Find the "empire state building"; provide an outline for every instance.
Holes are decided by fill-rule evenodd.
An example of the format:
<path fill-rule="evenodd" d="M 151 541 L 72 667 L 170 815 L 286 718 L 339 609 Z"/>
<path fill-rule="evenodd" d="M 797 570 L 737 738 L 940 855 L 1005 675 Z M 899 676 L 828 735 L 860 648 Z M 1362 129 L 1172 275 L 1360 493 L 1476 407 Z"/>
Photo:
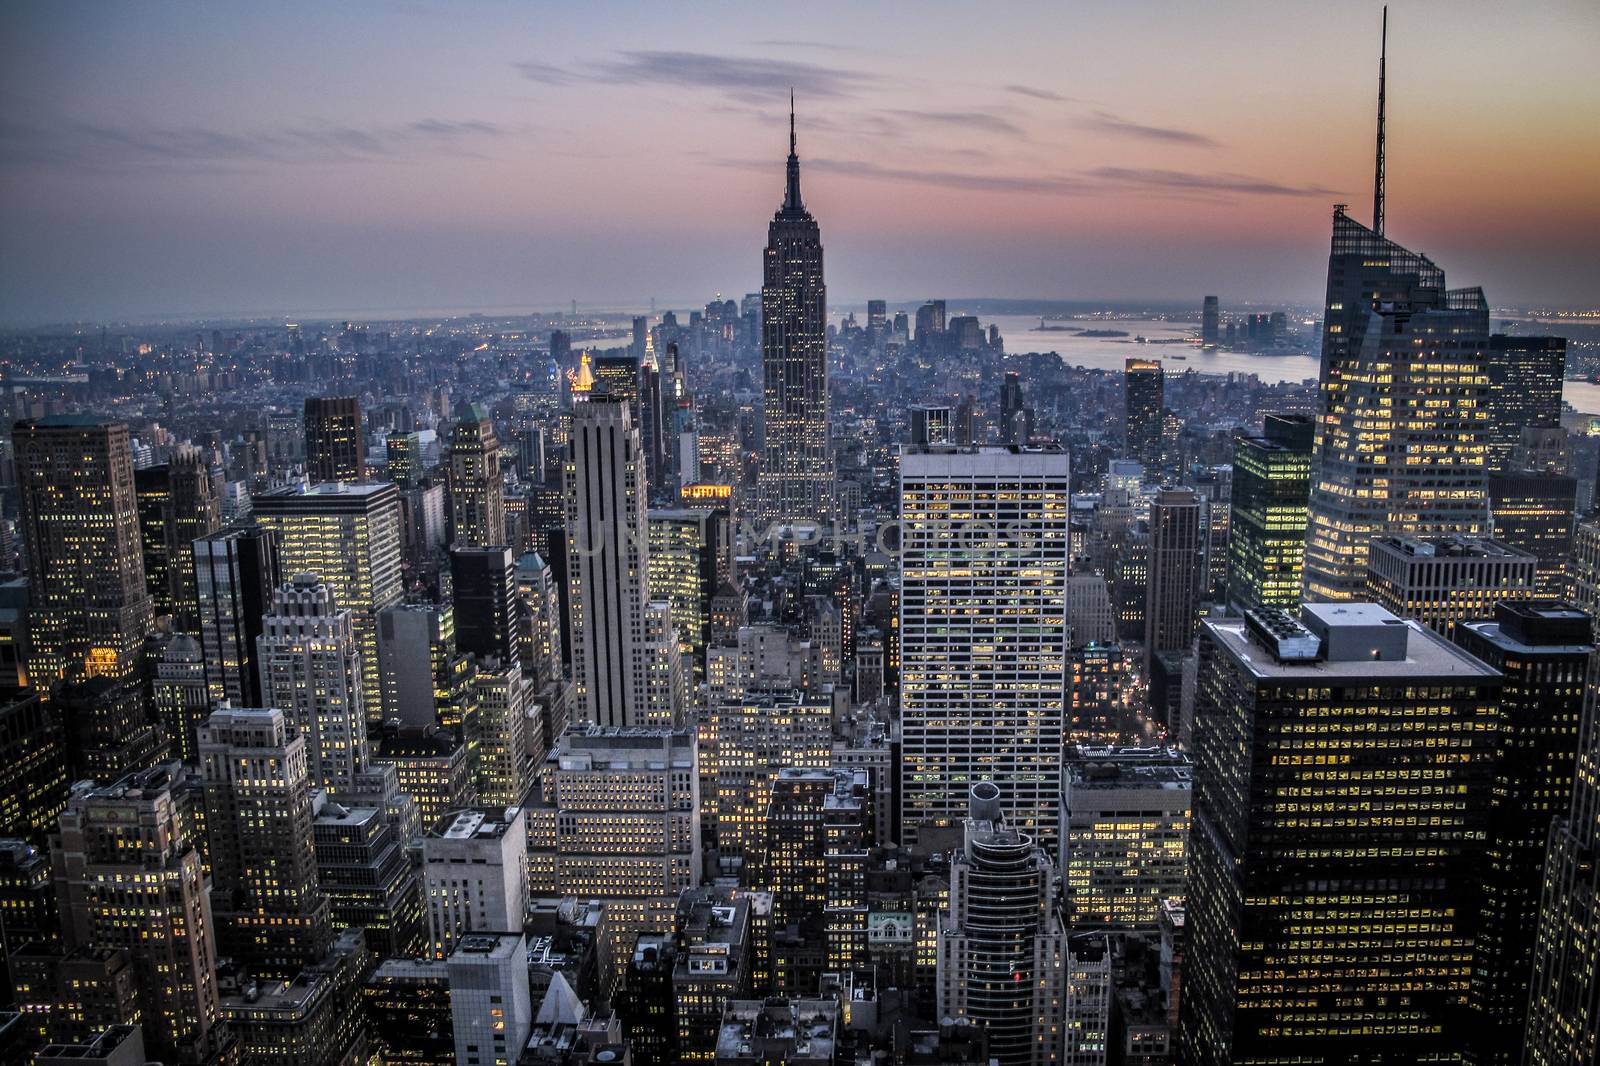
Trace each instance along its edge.
<path fill-rule="evenodd" d="M 799 164 L 795 149 L 793 100 L 785 198 L 771 221 L 764 256 L 762 299 L 762 340 L 764 391 L 764 447 L 758 485 L 758 514 L 767 523 L 826 523 L 833 516 L 834 476 L 829 437 L 825 302 L 823 255 L 818 224 L 801 202 Z"/>

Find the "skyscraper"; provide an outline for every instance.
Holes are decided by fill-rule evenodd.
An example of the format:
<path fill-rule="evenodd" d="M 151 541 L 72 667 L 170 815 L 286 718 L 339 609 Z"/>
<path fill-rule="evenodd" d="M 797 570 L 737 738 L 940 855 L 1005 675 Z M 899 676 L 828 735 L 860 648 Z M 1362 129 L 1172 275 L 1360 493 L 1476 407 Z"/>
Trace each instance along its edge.
<path fill-rule="evenodd" d="M 365 476 L 365 442 L 359 397 L 307 397 L 304 406 L 304 428 L 307 474 L 312 482 L 359 481 Z"/>
<path fill-rule="evenodd" d="M 1301 623 L 1279 609 L 1263 608 L 1236 619 L 1206 621 L 1201 630 L 1195 709 L 1195 781 L 1181 1015 L 1180 1061 L 1187 1064 L 1326 1063 L 1457 1060 L 1472 1036 L 1466 1005 L 1473 972 L 1472 941 L 1495 754 L 1494 724 L 1501 675 L 1435 634 L 1371 604 L 1307 604 Z M 1446 760 L 1418 760 L 1416 751 L 1449 751 Z"/>
<path fill-rule="evenodd" d="M 462 652 L 513 664 L 518 660 L 514 610 L 516 592 L 515 561 L 510 548 L 502 546 L 463 547 L 458 545 L 450 553 L 454 625 L 456 646 Z"/>
<path fill-rule="evenodd" d="M 167 464 L 143 468 L 135 472 L 147 585 L 156 615 L 172 615 L 176 628 L 191 629 L 198 623 L 194 616 L 195 582 L 194 563 L 190 546 L 195 539 L 214 533 L 221 526 L 220 495 L 202 451 L 191 446 L 180 446 Z"/>
<path fill-rule="evenodd" d="M 28 568 L 30 605 L 28 612 L 29 649 L 27 667 L 30 683 L 45 693 L 57 678 L 88 673 L 128 677 L 137 666 L 138 652 L 151 625 L 152 609 L 144 572 L 130 440 L 127 425 L 77 414 L 18 421 L 12 431 L 19 508 Z"/>
<path fill-rule="evenodd" d="M 285 487 L 256 495 L 252 501 L 257 522 L 277 536 L 281 572 L 285 575 L 314 574 L 327 584 L 340 608 L 349 611 L 359 654 L 369 722 L 378 723 L 384 718 L 376 633 L 376 612 L 403 599 L 401 568 L 401 516 L 398 489 L 391 483 L 349 482 Z"/>
<path fill-rule="evenodd" d="M 1000 393 L 999 414 L 999 439 L 1002 444 L 1028 443 L 1024 423 L 1024 405 L 1020 374 L 1014 371 L 1007 371 L 1004 375 Z"/>
<path fill-rule="evenodd" d="M 575 406 L 570 453 L 566 468 L 569 603 L 575 704 L 574 719 L 610 726 L 640 726 L 649 721 L 674 721 L 681 713 L 682 707 L 650 705 L 651 674 L 678 650 L 675 634 L 669 642 L 655 640 L 646 619 L 653 609 L 648 586 L 649 571 L 645 475 L 638 433 L 626 403 L 599 391 Z M 659 612 L 671 612 L 663 603 Z"/>
<path fill-rule="evenodd" d="M 450 498 L 455 547 L 482 547 L 505 544 L 507 540 L 504 504 L 504 481 L 501 475 L 500 442 L 488 411 L 478 404 L 461 403 L 457 408 L 450 444 Z"/>
<path fill-rule="evenodd" d="M 1150 505 L 1150 539 L 1145 616 L 1145 651 L 1148 677 L 1150 659 L 1162 651 L 1187 652 L 1194 635 L 1199 597 L 1203 587 L 1205 551 L 1204 503 L 1191 488 L 1160 490 Z"/>
<path fill-rule="evenodd" d="M 1489 476 L 1488 485 L 1493 536 L 1496 540 L 1533 555 L 1537 560 L 1537 589 L 1540 596 L 1559 597 L 1565 595 L 1566 569 L 1571 555 L 1575 525 L 1577 492 L 1577 479 L 1562 473 L 1507 469 Z"/>
<path fill-rule="evenodd" d="M 924 820 L 947 826 L 960 823 L 972 784 L 995 776 L 1007 780 L 1007 818 L 1020 830 L 1045 841 L 1055 836 L 1068 634 L 1065 615 L 1069 549 L 1070 457 L 1061 449 L 945 448 L 906 449 L 900 467 L 902 573 L 899 614 L 903 734 L 902 826 L 909 837 Z"/>
<path fill-rule="evenodd" d="M 133 965 L 147 1052 L 165 1062 L 193 1066 L 214 1062 L 226 1047 L 217 984 L 217 945 L 205 870 L 191 834 L 194 827 L 177 792 L 184 771 L 179 763 L 167 763 L 106 785 L 81 790 L 73 794 L 50 846 L 52 870 L 60 904 L 63 940 L 67 948 L 126 949 Z"/>
<path fill-rule="evenodd" d="M 764 447 L 758 485 L 758 515 L 763 522 L 825 523 L 833 518 L 834 468 L 829 443 L 828 383 L 823 256 L 819 227 L 801 200 L 792 100 L 786 195 L 771 223 L 764 258 L 762 298 L 762 354 L 764 385 Z"/>
<path fill-rule="evenodd" d="M 1125 455 L 1142 463 L 1149 477 L 1156 478 L 1162 464 L 1162 427 L 1164 403 L 1164 375 L 1161 361 L 1128 357 L 1125 363 Z"/>
<path fill-rule="evenodd" d="M 1400 617 L 1417 619 L 1448 638 L 1462 621 L 1492 617 L 1495 603 L 1510 598 L 1529 598 L 1536 594 L 1537 561 L 1532 555 L 1488 538 L 1444 537 L 1428 539 L 1386 535 L 1372 540 L 1366 575 L 1367 597 Z"/>
<path fill-rule="evenodd" d="M 1587 675 L 1594 648 L 1589 615 L 1559 601 L 1510 600 L 1497 603 L 1493 621 L 1465 621 L 1455 629 L 1455 643 L 1504 675 L 1496 730 L 1498 741 L 1481 879 L 1482 889 L 1471 990 L 1473 1033 L 1470 1062 L 1483 1066 L 1516 1066 L 1520 1063 L 1535 943 L 1529 932 L 1538 928 L 1541 881 L 1552 822 L 1569 810 Z"/>
<path fill-rule="evenodd" d="M 1496 472 L 1507 469 L 1523 428 L 1559 427 L 1566 366 L 1566 339 L 1559 337 L 1506 335 L 1498 334 L 1490 338 L 1488 371 L 1490 384 L 1488 399 L 1491 430 L 1489 469 Z"/>
<path fill-rule="evenodd" d="M 370 760 L 366 731 L 363 685 L 350 611 L 342 608 L 329 585 L 312 575 L 302 574 L 281 586 L 275 594 L 270 614 L 265 617 L 258 645 L 264 703 L 280 710 L 305 741 L 311 784 L 337 795 L 355 790 L 357 775 L 367 771 Z"/>
<path fill-rule="evenodd" d="M 1313 600 L 1350 599 L 1360 595 L 1369 539 L 1381 532 L 1425 535 L 1486 533 L 1488 517 L 1484 482 L 1490 439 L 1488 308 L 1479 289 L 1445 291 L 1444 272 L 1425 257 L 1410 252 L 1349 218 L 1342 206 L 1335 209 L 1323 339 L 1321 385 L 1305 565 L 1305 594 Z"/>
<path fill-rule="evenodd" d="M 210 703 L 215 704 L 225 699 L 237 706 L 262 706 L 260 668 L 256 649 L 264 615 L 270 611 L 273 593 L 281 583 L 276 536 L 270 529 L 256 526 L 238 526 L 201 538 L 191 544 L 196 581 L 196 615 Z"/>
<path fill-rule="evenodd" d="M 1267 414 L 1261 436 L 1242 435 L 1235 438 L 1229 531 L 1227 599 L 1240 609 L 1262 606 L 1291 607 L 1300 602 L 1314 425 L 1306 416 Z"/>
<path fill-rule="evenodd" d="M 1525 1034 L 1525 1063 L 1529 1066 L 1573 1066 L 1594 1061 L 1600 1052 L 1600 863 L 1595 859 L 1600 852 L 1600 705 L 1595 664 L 1591 662 L 1577 748 L 1578 752 L 1570 809 L 1553 821 L 1543 862 L 1537 931 L 1523 927 L 1523 936 L 1533 931 L 1532 964 Z M 1586 525 L 1579 541 L 1588 541 L 1592 560 L 1595 526 Z"/>
<path fill-rule="evenodd" d="M 937 1015 L 960 1023 L 978 1025 L 987 1031 L 989 1055 L 1003 1066 L 1041 1066 L 1060 1061 L 1066 994 L 1066 937 L 1056 904 L 1053 872 L 1043 851 L 1003 818 L 1000 788 L 984 779 L 971 785 L 971 814 L 963 823 L 963 844 L 951 860 L 948 910 L 939 917 Z"/>
<path fill-rule="evenodd" d="M 199 728 L 199 759 L 205 782 L 206 824 L 213 884 L 213 910 L 227 954 L 250 963 L 256 972 L 288 979 L 323 956 L 333 940 L 328 896 L 321 889 L 313 850 L 311 790 L 305 740 L 277 709 L 224 708 L 213 713 Z"/>
<path fill-rule="evenodd" d="M 1213 295 L 1204 296 L 1201 325 L 1201 341 L 1204 346 L 1215 347 L 1219 339 L 1219 305 L 1218 298 Z"/>
<path fill-rule="evenodd" d="M 529 898 L 528 831 L 521 807 L 466 808 L 448 814 L 422 836 L 422 859 L 432 955 L 440 958 L 449 956 L 461 938 L 469 934 L 523 929 Z"/>
<path fill-rule="evenodd" d="M 686 663 L 697 679 L 704 677 L 711 600 L 720 584 L 731 576 L 732 557 L 731 532 L 726 510 L 703 508 L 652 509 L 648 515 L 651 599 L 668 602 Z"/>

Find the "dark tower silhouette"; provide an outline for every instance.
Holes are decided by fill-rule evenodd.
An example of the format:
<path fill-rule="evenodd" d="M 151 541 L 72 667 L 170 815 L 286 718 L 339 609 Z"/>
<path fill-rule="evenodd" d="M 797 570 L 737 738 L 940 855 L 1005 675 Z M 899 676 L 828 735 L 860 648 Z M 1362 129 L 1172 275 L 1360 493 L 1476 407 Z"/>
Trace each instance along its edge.
<path fill-rule="evenodd" d="M 1384 232 L 1385 162 L 1386 54 L 1387 20 L 1387 5 L 1384 6 L 1382 20 L 1379 76 L 1373 223 L 1372 228 L 1375 235 L 1382 236 Z"/>

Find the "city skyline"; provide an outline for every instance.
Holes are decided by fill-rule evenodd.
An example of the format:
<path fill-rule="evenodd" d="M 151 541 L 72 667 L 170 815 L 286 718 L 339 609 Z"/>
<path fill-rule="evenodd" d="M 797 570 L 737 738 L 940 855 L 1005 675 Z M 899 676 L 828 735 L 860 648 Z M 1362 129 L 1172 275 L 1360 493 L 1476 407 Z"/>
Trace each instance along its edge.
<path fill-rule="evenodd" d="M 787 89 L 796 90 L 813 210 L 830 221 L 831 288 L 846 303 L 869 298 L 1180 299 L 1218 290 L 1228 300 L 1315 301 L 1327 207 L 1341 201 L 1368 218 L 1379 5 L 1346 4 L 1206 12 L 1041 8 L 982 23 L 942 9 L 908 21 L 892 10 L 823 8 L 800 34 L 778 12 L 714 11 L 676 19 L 644 8 L 540 13 L 491 6 L 462 21 L 429 4 L 385 11 L 166 7 L 111 12 L 70 5 L 7 11 L 0 172 L 6 237 L 0 239 L 0 322 L 264 313 L 415 314 L 423 311 L 672 304 L 757 288 L 746 219 L 770 211 L 770 158 L 781 148 Z M 1580 72 L 1598 31 L 1576 3 L 1510 11 L 1419 3 L 1395 6 L 1390 45 L 1389 230 L 1404 244 L 1456 264 L 1509 306 L 1585 304 L 1597 278 L 1587 247 L 1600 217 L 1586 190 L 1600 180 L 1600 158 L 1565 122 L 1600 96 Z M 1524 196 L 1527 160 L 1539 159 L 1540 197 Z"/>

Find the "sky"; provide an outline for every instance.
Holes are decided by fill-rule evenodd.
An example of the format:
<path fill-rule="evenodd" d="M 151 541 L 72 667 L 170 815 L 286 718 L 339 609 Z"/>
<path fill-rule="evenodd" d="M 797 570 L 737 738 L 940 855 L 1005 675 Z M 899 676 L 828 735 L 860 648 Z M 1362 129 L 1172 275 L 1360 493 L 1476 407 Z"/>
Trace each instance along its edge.
<path fill-rule="evenodd" d="M 832 302 L 986 297 L 1321 302 L 1332 205 L 1370 218 L 1380 5 L 1336 2 L 744 3 L 135 3 L 15 0 L 0 7 L 0 323 L 137 320 L 193 315 L 365 315 L 470 309 L 688 307 L 758 289 L 766 223 L 782 197 L 789 87 L 796 93 L 803 193 L 821 226 Z M 1591 1 L 1397 0 L 1390 8 L 1387 235 L 1442 264 L 1452 285 L 1483 284 L 1495 306 L 1600 307 L 1600 9 Z"/>

